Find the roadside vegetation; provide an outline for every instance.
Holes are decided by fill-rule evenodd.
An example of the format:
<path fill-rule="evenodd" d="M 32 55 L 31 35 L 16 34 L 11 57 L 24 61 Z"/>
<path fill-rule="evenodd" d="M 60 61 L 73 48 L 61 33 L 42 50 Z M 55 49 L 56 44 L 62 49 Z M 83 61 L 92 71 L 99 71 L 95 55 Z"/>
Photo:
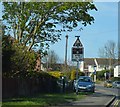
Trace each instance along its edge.
<path fill-rule="evenodd" d="M 103 81 L 105 80 L 105 72 L 106 74 L 106 79 L 110 78 L 109 77 L 108 73 L 109 74 L 110 72 L 110 77 L 113 78 L 114 72 L 114 70 L 112 68 L 111 70 L 107 70 L 97 71 L 97 72 L 96 76 L 97 74 L 97 79 Z"/>
<path fill-rule="evenodd" d="M 60 93 L 61 94 L 54 94 L 56 93 L 52 94 L 41 94 L 34 97 L 29 97 L 13 98 L 5 99 L 3 103 L 3 107 L 8 106 L 6 105 L 17 107 L 21 105 L 23 106 L 26 105 L 26 107 L 33 106 L 38 106 L 36 105 L 41 106 L 48 106 L 55 105 L 53 106 L 57 105 L 68 104 L 72 101 L 80 100 L 81 99 L 85 97 L 85 96 L 91 94 L 89 93 L 85 93 L 81 92 L 80 94 L 76 96 L 76 94 L 74 93 L 68 93 L 64 94 Z"/>

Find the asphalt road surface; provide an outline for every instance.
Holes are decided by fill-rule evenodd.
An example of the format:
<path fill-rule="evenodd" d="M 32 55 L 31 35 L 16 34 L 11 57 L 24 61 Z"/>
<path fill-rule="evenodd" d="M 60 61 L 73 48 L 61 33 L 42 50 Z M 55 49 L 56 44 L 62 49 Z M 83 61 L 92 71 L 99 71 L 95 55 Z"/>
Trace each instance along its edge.
<path fill-rule="evenodd" d="M 63 107 L 77 107 L 75 106 L 81 107 L 86 107 L 86 106 L 90 107 L 88 106 L 93 107 L 109 107 L 110 102 L 112 102 L 115 98 L 116 95 L 118 99 L 120 95 L 120 90 L 113 88 L 106 88 L 102 85 L 96 85 L 95 93 L 94 93 L 90 95 L 89 95 L 83 99 L 82 99 L 79 101 L 77 101 L 71 102 L 67 105 L 62 104 L 56 107 L 58 107 L 62 106 Z"/>

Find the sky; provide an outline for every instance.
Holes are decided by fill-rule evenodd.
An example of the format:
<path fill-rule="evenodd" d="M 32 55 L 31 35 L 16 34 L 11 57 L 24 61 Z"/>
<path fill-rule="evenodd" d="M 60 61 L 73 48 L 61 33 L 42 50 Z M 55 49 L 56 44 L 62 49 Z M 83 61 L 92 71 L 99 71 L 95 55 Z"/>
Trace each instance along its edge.
<path fill-rule="evenodd" d="M 95 22 L 91 25 L 86 26 L 88 27 L 84 27 L 82 31 L 77 31 L 75 30 L 71 32 L 66 32 L 62 33 L 61 41 L 53 45 L 51 45 L 50 50 L 54 50 L 59 57 L 63 62 L 65 58 L 65 44 L 66 40 L 65 36 L 68 35 L 68 53 L 67 55 L 68 61 L 71 61 L 71 49 L 76 39 L 75 36 L 80 36 L 80 39 L 84 47 L 84 57 L 87 58 L 92 58 L 99 57 L 99 49 L 101 48 L 110 40 L 114 41 L 117 45 L 118 41 L 118 3 L 116 2 L 95 2 L 96 8 L 97 6 L 98 11 L 93 11 L 89 13 L 94 16 L 95 20 Z"/>
<path fill-rule="evenodd" d="M 67 57 L 70 62 L 71 60 L 71 49 L 76 39 L 75 36 L 80 36 L 80 39 L 84 47 L 84 57 L 87 58 L 92 58 L 99 57 L 98 55 L 99 49 L 103 47 L 109 40 L 113 40 L 114 42 L 118 43 L 118 3 L 116 2 L 103 2 L 102 1 L 100 2 L 95 2 L 96 8 L 97 6 L 98 11 L 91 11 L 90 13 L 95 19 L 94 23 L 91 25 L 86 26 L 88 27 L 83 27 L 83 30 L 81 31 L 74 30 L 71 32 L 63 32 L 61 38 L 61 40 L 53 45 L 54 44 L 50 45 L 50 49 L 48 50 L 54 50 L 57 55 L 58 55 L 62 62 L 64 61 L 65 53 L 65 44 L 66 40 L 65 36 L 68 35 L 68 46 Z M 2 9 L 1 2 L 0 4 L 0 10 L 3 10 Z M 0 19 L 2 16 L 2 12 L 0 11 Z M 96 0 L 94 1 L 98 1 L 100 0 Z M 109 1 L 111 0 L 107 0 Z M 81 27 L 80 25 L 79 27 Z"/>

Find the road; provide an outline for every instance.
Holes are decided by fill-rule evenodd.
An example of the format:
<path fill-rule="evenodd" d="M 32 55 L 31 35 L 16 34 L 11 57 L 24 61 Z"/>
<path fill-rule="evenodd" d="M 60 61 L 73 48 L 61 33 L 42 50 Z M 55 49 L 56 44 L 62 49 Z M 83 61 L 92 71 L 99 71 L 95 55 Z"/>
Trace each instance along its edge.
<path fill-rule="evenodd" d="M 116 96 L 116 98 L 113 102 L 110 107 L 120 107 L 120 89 L 109 89 L 110 91 L 114 91 L 113 92 Z"/>
<path fill-rule="evenodd" d="M 96 85 L 96 88 L 95 93 L 89 96 L 84 99 L 80 100 L 82 101 L 77 101 L 72 104 L 75 105 L 79 105 L 83 106 L 84 105 L 99 106 L 103 107 L 108 105 L 110 102 L 110 100 L 111 102 L 116 94 L 117 94 L 117 90 L 116 89 L 108 88 L 104 88 L 104 87 L 100 85 Z"/>
<path fill-rule="evenodd" d="M 67 107 L 65 106 L 70 107 L 77 107 L 75 106 L 84 107 L 82 106 L 86 107 L 84 106 L 99 107 L 108 107 L 111 105 L 109 105 L 115 98 L 116 95 L 118 99 L 119 95 L 120 97 L 120 90 L 112 88 L 106 88 L 102 86 L 104 85 L 96 85 L 95 93 L 94 93 L 90 95 L 89 95 L 83 99 L 79 100 L 81 101 L 74 101 L 69 103 L 71 104 L 67 105 L 62 104 L 57 107 L 63 106 L 61 107 Z M 114 106 L 110 106 L 112 107 L 114 107 Z M 112 104 L 114 105 L 114 103 Z"/>

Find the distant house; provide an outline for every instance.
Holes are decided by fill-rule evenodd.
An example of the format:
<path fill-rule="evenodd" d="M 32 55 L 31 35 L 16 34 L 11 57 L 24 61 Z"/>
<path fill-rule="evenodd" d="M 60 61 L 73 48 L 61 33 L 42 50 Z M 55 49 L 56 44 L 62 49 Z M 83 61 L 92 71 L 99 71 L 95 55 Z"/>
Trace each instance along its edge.
<path fill-rule="evenodd" d="M 120 77 L 120 65 L 116 65 L 114 69 L 114 77 Z"/>
<path fill-rule="evenodd" d="M 35 71 L 39 72 L 42 71 L 46 71 L 46 66 L 45 68 L 43 61 L 42 63 L 40 54 L 38 54 L 36 62 Z"/>
<path fill-rule="evenodd" d="M 38 54 L 36 62 L 36 66 L 35 69 L 36 71 L 40 71 L 41 69 L 41 61 L 40 54 Z"/>
<path fill-rule="evenodd" d="M 101 71 L 102 70 L 114 68 L 115 64 L 118 60 L 116 59 L 100 58 L 84 58 L 84 62 L 83 60 L 80 65 L 80 70 L 86 74 L 87 75 L 91 75 L 95 70 L 95 65 L 96 67 L 96 71 Z"/>
<path fill-rule="evenodd" d="M 94 72 L 94 68 L 95 62 L 93 58 L 85 58 L 84 61 L 81 62 L 80 67 L 80 71 L 84 72 L 87 76 L 88 75 L 92 72 Z"/>
<path fill-rule="evenodd" d="M 119 58 L 118 63 L 115 64 L 114 71 L 114 77 L 120 77 L 120 60 Z"/>

